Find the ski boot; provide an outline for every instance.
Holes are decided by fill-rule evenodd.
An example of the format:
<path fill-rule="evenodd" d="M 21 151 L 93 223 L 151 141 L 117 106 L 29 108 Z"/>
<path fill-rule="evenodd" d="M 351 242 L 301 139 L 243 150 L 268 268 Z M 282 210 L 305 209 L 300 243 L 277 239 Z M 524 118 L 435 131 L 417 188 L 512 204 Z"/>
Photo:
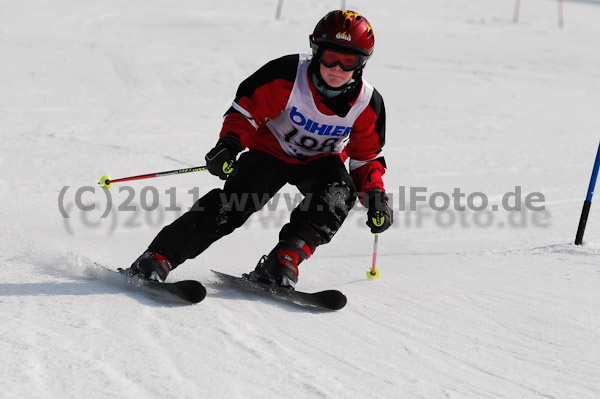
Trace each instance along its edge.
<path fill-rule="evenodd" d="M 135 277 L 147 280 L 161 282 L 165 281 L 169 273 L 173 268 L 167 258 L 155 252 L 150 251 L 146 251 L 127 269 L 117 269 L 129 277 Z"/>
<path fill-rule="evenodd" d="M 294 242 L 288 241 L 280 241 L 268 255 L 262 257 L 254 270 L 247 275 L 249 280 L 271 285 L 275 285 L 287 288 L 293 290 L 298 280 L 298 265 L 312 254 L 311 250 L 305 242 L 299 239 Z"/>

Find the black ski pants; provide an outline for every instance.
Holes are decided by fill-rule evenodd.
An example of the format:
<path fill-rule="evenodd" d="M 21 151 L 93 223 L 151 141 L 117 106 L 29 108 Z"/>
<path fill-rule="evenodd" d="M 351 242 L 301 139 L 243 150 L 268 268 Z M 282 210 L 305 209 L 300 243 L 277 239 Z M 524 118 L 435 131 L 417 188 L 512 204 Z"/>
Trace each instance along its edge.
<path fill-rule="evenodd" d="M 273 156 L 253 150 L 241 154 L 238 163 L 238 174 L 229 178 L 222 189 L 214 189 L 198 200 L 189 211 L 169 225 L 163 228 L 149 246 L 150 250 L 156 251 L 169 259 L 174 267 L 188 259 L 195 258 L 214 242 L 242 225 L 255 212 L 259 210 L 287 183 L 295 185 L 305 197 L 291 213 L 290 221 L 282 227 L 279 236 L 280 240 L 289 240 L 300 239 L 306 242 L 313 252 L 318 246 L 329 242 L 339 229 L 355 202 L 356 195 L 352 180 L 339 156 L 335 155 L 325 157 L 303 164 L 289 164 Z"/>

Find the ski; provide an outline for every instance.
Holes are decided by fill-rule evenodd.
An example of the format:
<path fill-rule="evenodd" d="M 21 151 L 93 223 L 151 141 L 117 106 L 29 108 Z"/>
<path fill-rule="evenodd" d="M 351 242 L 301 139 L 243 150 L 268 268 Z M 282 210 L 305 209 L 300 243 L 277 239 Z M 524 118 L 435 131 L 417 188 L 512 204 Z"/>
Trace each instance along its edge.
<path fill-rule="evenodd" d="M 206 288 L 199 281 L 193 280 L 186 280 L 174 282 L 162 282 L 148 281 L 137 278 L 124 277 L 129 279 L 128 283 L 135 286 L 141 290 L 148 293 L 154 297 L 172 301 L 193 304 L 201 302 L 206 296 Z"/>
<path fill-rule="evenodd" d="M 195 304 L 201 302 L 206 296 L 207 291 L 203 284 L 195 280 L 186 280 L 174 282 L 159 282 L 141 279 L 136 277 L 129 277 L 122 272 L 113 270 L 101 265 L 98 265 L 112 274 L 110 275 L 118 276 L 120 282 L 124 282 L 123 286 L 133 290 L 146 293 L 155 298 L 175 302 L 190 304 Z"/>
<path fill-rule="evenodd" d="M 306 307 L 313 307 L 330 310 L 340 310 L 346 305 L 347 299 L 345 295 L 339 291 L 335 290 L 328 290 L 310 293 L 260 283 L 249 280 L 246 276 L 238 277 L 212 270 L 211 271 L 223 281 L 232 287 L 241 289 L 248 292 L 260 294 Z"/>

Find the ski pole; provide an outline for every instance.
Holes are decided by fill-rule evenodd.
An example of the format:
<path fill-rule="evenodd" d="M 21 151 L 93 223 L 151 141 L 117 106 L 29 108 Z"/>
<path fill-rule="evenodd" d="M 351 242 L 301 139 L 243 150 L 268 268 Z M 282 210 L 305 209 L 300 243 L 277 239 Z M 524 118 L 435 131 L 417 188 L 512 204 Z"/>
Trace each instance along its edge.
<path fill-rule="evenodd" d="M 599 145 L 594 165 L 587 194 L 586 199 L 584 203 L 579 223 L 575 241 L 575 245 L 581 245 L 582 243 L 584 233 L 591 206 L 592 199 L 600 167 L 600 143 Z"/>
<path fill-rule="evenodd" d="M 378 244 L 378 233 L 375 233 L 374 236 L 373 256 L 372 261 L 372 267 L 366 272 L 368 280 L 377 280 L 380 276 L 379 268 L 378 270 L 376 267 L 377 250 Z"/>
<path fill-rule="evenodd" d="M 103 176 L 98 183 L 98 184 L 103 186 L 105 189 L 109 189 L 113 183 L 135 180 L 146 179 L 165 176 L 179 174 L 194 172 L 203 171 L 208 168 L 205 166 L 199 166 L 197 167 L 189 168 L 160 172 L 141 175 L 121 178 L 117 179 L 112 179 L 108 176 Z"/>

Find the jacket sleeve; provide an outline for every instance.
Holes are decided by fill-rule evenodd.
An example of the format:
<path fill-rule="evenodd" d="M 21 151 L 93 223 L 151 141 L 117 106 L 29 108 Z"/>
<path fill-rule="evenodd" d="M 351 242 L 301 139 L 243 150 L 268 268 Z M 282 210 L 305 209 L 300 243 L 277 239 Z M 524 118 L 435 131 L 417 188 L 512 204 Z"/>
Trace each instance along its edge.
<path fill-rule="evenodd" d="M 250 147 L 253 135 L 260 126 L 264 126 L 268 120 L 276 118 L 285 107 L 294 84 L 300 55 L 295 54 L 282 57 L 269 62 L 241 83 L 238 88 L 235 99 L 224 117 L 223 126 L 220 133 L 220 137 L 227 136 L 236 138 L 241 142 L 242 148 Z"/>
<path fill-rule="evenodd" d="M 360 193 L 367 193 L 374 189 L 378 189 L 385 190 L 382 177 L 385 172 L 386 166 L 385 160 L 383 154 L 383 147 L 385 143 L 385 109 L 383 99 L 378 91 L 374 90 L 369 104 L 366 108 L 356 120 L 352 131 L 350 141 L 346 148 L 346 153 L 350 159 L 350 173 L 353 179 L 356 190 Z"/>

